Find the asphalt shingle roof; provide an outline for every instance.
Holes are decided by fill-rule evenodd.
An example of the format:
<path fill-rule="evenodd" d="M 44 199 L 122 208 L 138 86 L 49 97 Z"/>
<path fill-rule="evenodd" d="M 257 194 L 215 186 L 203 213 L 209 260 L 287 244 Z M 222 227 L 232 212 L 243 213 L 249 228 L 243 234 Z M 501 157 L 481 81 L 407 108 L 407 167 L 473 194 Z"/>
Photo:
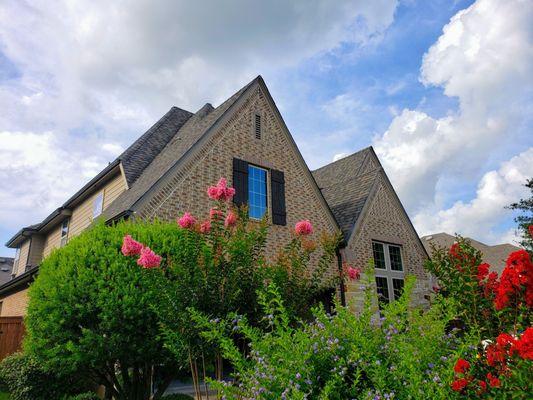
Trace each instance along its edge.
<path fill-rule="evenodd" d="M 483 255 L 483 261 L 487 263 L 491 266 L 491 270 L 501 273 L 504 267 L 508 255 L 512 252 L 519 250 L 520 248 L 507 243 L 495 245 L 491 246 L 470 238 L 465 237 L 473 247 L 480 251 Z M 446 233 L 443 232 L 424 236 L 421 239 L 426 250 L 431 256 L 432 252 L 431 245 L 436 246 L 438 248 L 450 248 L 455 241 L 455 236 Z"/>
<path fill-rule="evenodd" d="M 132 208 L 136 202 L 140 199 L 190 150 L 209 130 L 255 81 L 256 79 L 241 89 L 219 106 L 215 108 L 208 103 L 189 118 L 175 133 L 165 146 L 156 154 L 151 163 L 142 170 L 139 176 L 129 189 L 121 194 L 104 212 L 104 214 L 108 220 Z M 150 154 L 155 153 L 155 151 L 150 151 Z"/>
<path fill-rule="evenodd" d="M 343 233 L 346 240 L 348 240 L 359 217 L 364 205 L 370 194 L 375 181 L 378 177 L 381 167 L 371 167 L 369 168 L 373 151 L 370 147 L 359 151 L 351 155 L 329 164 L 312 172 L 313 176 L 336 219 Z"/>

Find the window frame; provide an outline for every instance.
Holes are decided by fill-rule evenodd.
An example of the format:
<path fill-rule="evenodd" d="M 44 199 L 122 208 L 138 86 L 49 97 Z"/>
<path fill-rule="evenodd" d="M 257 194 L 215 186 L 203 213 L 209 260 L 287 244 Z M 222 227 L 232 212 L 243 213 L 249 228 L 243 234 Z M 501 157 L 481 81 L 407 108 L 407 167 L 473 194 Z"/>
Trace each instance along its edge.
<path fill-rule="evenodd" d="M 93 198 L 93 203 L 92 218 L 94 219 L 101 215 L 103 211 L 104 193 L 105 192 L 101 191 Z M 99 205 L 97 209 L 97 200 Z"/>
<path fill-rule="evenodd" d="M 61 225 L 60 236 L 60 247 L 64 247 L 67 244 L 68 240 L 68 235 L 70 227 L 70 218 L 66 218 L 66 219 L 62 221 Z M 66 228 L 65 225 L 65 221 L 66 223 Z M 94 209 L 93 212 L 94 214 Z"/>
<path fill-rule="evenodd" d="M 387 280 L 388 299 L 388 303 L 397 300 L 396 292 L 394 286 L 394 280 L 401 280 L 405 284 L 405 269 L 403 251 L 403 247 L 397 244 L 384 242 L 377 240 L 372 240 L 372 245 L 373 257 L 374 259 L 374 246 L 378 244 L 383 246 L 383 252 L 385 260 L 385 268 L 374 267 L 375 278 L 383 278 Z M 400 260 L 402 269 L 400 270 L 392 269 L 389 247 L 395 247 L 399 249 Z M 377 280 L 376 283 L 376 294 L 377 292 Z"/>
<path fill-rule="evenodd" d="M 251 220 L 258 221 L 265 217 L 269 210 L 269 204 L 268 200 L 269 194 L 269 188 L 268 184 L 269 178 L 269 169 L 256 165 L 257 164 L 248 163 L 248 215 Z M 264 183 L 265 191 L 265 210 L 263 216 L 259 218 L 250 215 L 251 207 L 252 196 L 251 195 L 252 185 L 250 185 L 251 176 L 250 171 L 253 168 L 264 171 L 265 173 L 265 179 Z"/>

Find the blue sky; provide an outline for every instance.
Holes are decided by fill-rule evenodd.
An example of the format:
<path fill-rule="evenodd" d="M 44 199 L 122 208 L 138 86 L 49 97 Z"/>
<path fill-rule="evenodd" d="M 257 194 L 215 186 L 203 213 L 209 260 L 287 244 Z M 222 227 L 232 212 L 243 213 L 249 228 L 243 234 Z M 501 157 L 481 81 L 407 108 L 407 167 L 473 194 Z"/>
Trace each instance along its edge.
<path fill-rule="evenodd" d="M 520 184 L 533 175 L 532 109 L 533 105 L 533 48 L 533 3 L 521 0 L 433 1 L 360 0 L 329 2 L 325 0 L 253 2 L 235 0 L 220 2 L 152 1 L 114 2 L 31 2 L 7 0 L 0 5 L 0 160 L 0 242 L 4 242 L 22 226 L 40 221 L 108 163 L 173 105 L 195 111 L 206 102 L 218 104 L 258 74 L 262 74 L 311 170 L 367 146 L 373 145 L 419 233 L 456 232 L 492 243 L 514 240 L 513 216 L 504 206 L 527 194 Z M 0 254 L 13 254 L 6 247 Z"/>

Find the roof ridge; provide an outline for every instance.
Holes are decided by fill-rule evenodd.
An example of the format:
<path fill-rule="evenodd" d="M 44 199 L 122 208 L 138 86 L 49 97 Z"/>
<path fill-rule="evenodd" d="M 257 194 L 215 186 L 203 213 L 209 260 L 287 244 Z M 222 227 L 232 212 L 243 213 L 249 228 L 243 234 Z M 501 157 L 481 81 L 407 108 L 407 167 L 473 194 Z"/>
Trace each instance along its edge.
<path fill-rule="evenodd" d="M 346 159 L 350 158 L 358 154 L 368 151 L 373 148 L 371 147 L 373 146 L 368 146 L 348 155 L 337 160 L 331 162 L 316 169 L 312 171 L 313 173 L 321 170 L 325 168 L 329 167 L 342 161 L 346 161 Z M 367 154 L 365 154 L 366 158 Z"/>

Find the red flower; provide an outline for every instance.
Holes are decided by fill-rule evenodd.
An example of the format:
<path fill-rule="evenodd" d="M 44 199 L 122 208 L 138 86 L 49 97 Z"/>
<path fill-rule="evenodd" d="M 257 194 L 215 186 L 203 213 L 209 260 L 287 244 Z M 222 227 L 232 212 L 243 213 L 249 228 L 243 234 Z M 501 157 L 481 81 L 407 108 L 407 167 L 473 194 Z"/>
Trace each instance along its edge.
<path fill-rule="evenodd" d="M 193 227 L 196 222 L 196 220 L 190 213 L 186 212 L 185 212 L 183 216 L 177 220 L 177 222 L 181 227 L 186 229 L 189 228 Z"/>
<path fill-rule="evenodd" d="M 488 382 L 491 387 L 499 387 L 501 386 L 501 382 L 499 378 L 494 376 L 489 372 L 486 377 L 487 377 Z"/>
<path fill-rule="evenodd" d="M 454 367 L 454 371 L 459 374 L 465 374 L 470 368 L 470 363 L 467 361 L 461 358 L 459 358 L 456 363 Z"/>
<path fill-rule="evenodd" d="M 516 341 L 515 348 L 517 352 L 521 358 L 526 359 L 533 360 L 533 328 L 529 327 L 522 335 L 520 339 Z"/>
<path fill-rule="evenodd" d="M 162 257 L 158 255 L 154 252 L 148 247 L 144 247 L 141 251 L 140 257 L 137 261 L 137 264 L 145 268 L 154 268 L 159 266 L 161 262 Z"/>
<path fill-rule="evenodd" d="M 460 392 L 467 386 L 469 382 L 468 380 L 464 378 L 459 378 L 461 379 L 456 379 L 451 385 L 452 390 L 457 391 L 455 392 Z"/>
<path fill-rule="evenodd" d="M 225 219 L 225 227 L 230 227 L 234 226 L 237 222 L 237 216 L 233 211 L 229 211 Z"/>
<path fill-rule="evenodd" d="M 121 248 L 121 252 L 126 256 L 140 255 L 143 245 L 139 242 L 135 241 L 130 235 L 126 235 L 123 239 L 123 243 Z"/>
<path fill-rule="evenodd" d="M 311 222 L 308 220 L 304 220 L 297 222 L 295 225 L 295 231 L 296 235 L 301 236 L 303 236 L 308 235 L 313 233 L 313 228 Z"/>
<path fill-rule="evenodd" d="M 216 200 L 227 201 L 231 199 L 235 194 L 235 189 L 227 186 L 227 182 L 225 178 L 221 177 L 216 186 L 212 186 L 208 188 L 207 193 L 210 198 Z"/>
<path fill-rule="evenodd" d="M 209 233 L 211 229 L 211 224 L 209 220 L 205 221 L 200 225 L 200 232 L 204 234 Z"/>
<path fill-rule="evenodd" d="M 477 277 L 478 281 L 482 281 L 486 278 L 489 273 L 489 264 L 485 263 L 481 263 L 477 268 Z"/>
<path fill-rule="evenodd" d="M 533 307 L 533 265 L 530 260 L 529 255 L 525 250 L 520 250 L 510 254 L 507 260 L 505 269 L 502 273 L 500 280 L 495 289 L 495 296 L 494 303 L 497 310 L 503 309 L 515 303 L 520 304 L 525 298 L 525 302 L 528 307 Z"/>
<path fill-rule="evenodd" d="M 480 380 L 479 379 L 478 384 L 480 387 L 480 391 L 479 389 L 478 394 L 480 394 L 486 391 L 487 385 L 488 384 L 484 381 Z"/>
<path fill-rule="evenodd" d="M 351 266 L 349 266 L 347 270 L 349 279 L 353 281 L 356 280 L 358 280 L 360 277 L 361 269 L 359 268 L 355 268 Z"/>

